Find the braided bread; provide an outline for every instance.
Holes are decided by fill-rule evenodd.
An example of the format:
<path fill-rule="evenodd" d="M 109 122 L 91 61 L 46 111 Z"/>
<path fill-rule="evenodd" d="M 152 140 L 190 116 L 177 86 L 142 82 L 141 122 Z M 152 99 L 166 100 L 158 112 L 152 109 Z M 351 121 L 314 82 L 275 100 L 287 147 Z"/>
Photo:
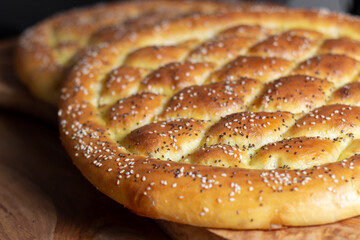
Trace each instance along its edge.
<path fill-rule="evenodd" d="M 255 7 L 247 10 L 188 16 L 131 33 L 118 42 L 102 45 L 90 51 L 72 70 L 62 90 L 59 111 L 61 139 L 70 156 L 86 178 L 102 192 L 140 215 L 199 226 L 235 229 L 265 229 L 283 226 L 303 226 L 329 223 L 360 215 L 360 145 L 360 89 L 359 85 L 360 59 L 360 19 L 325 11 L 293 9 L 276 7 L 272 8 Z"/>
<path fill-rule="evenodd" d="M 22 81 L 26 84 L 34 95 L 39 98 L 54 105 L 58 102 L 60 86 L 70 68 L 82 54 L 84 48 L 104 42 L 110 42 L 118 40 L 128 31 L 133 31 L 140 28 L 144 28 L 167 19 L 172 19 L 193 13 L 202 12 L 208 13 L 223 10 L 229 8 L 249 7 L 253 4 L 230 4 L 211 2 L 169 1 L 161 0 L 159 1 L 118 3 L 103 4 L 85 8 L 77 9 L 60 14 L 50 18 L 40 23 L 26 31 L 21 37 L 17 48 L 15 64 L 18 75 Z"/>

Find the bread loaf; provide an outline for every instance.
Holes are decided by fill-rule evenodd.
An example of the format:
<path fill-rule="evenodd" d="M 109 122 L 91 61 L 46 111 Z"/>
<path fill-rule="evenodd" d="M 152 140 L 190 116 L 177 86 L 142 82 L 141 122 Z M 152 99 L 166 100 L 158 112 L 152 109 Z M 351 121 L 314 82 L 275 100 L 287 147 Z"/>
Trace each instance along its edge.
<path fill-rule="evenodd" d="M 156 0 L 152 1 L 143 1 L 121 2 L 95 5 L 90 7 L 80 8 L 58 14 L 45 20 L 30 28 L 20 37 L 18 46 L 16 51 L 15 64 L 17 73 L 20 78 L 35 96 L 54 105 L 57 105 L 59 93 L 62 83 L 70 69 L 82 55 L 86 48 L 106 42 L 111 42 L 119 40 L 126 32 L 148 27 L 163 21 L 176 18 L 194 13 L 209 13 L 219 11 L 230 8 L 246 8 L 252 5 L 251 3 L 233 4 L 204 1 L 177 1 Z"/>
<path fill-rule="evenodd" d="M 72 70 L 61 93 L 59 116 L 61 139 L 69 154 L 84 176 L 102 192 L 140 215 L 198 226 L 234 229 L 267 229 L 280 226 L 305 226 L 329 223 L 360 215 L 360 103 L 359 99 L 360 19 L 321 10 L 307 10 L 276 7 L 255 7 L 246 10 L 188 16 L 128 34 L 119 41 L 90 50 Z"/>

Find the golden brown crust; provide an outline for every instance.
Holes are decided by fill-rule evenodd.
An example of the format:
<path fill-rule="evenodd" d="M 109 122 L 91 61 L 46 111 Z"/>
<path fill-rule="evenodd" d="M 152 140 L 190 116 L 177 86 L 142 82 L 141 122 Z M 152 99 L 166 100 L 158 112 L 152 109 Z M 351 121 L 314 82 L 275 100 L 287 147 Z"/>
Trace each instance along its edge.
<path fill-rule="evenodd" d="M 288 136 L 325 136 L 335 138 L 335 136 L 350 135 L 350 137 L 360 138 L 360 107 L 344 105 L 336 104 L 334 105 L 329 105 L 321 107 L 307 114 L 298 120 L 296 124 L 288 131 Z"/>
<path fill-rule="evenodd" d="M 277 57 L 286 59 L 292 61 L 290 60 L 304 59 L 308 57 L 315 50 L 316 46 L 316 42 L 300 36 L 294 34 L 285 33 L 273 36 L 257 44 L 249 49 L 249 54 L 252 55 L 272 57 Z"/>
<path fill-rule="evenodd" d="M 353 82 L 348 84 L 347 84 L 342 87 L 337 89 L 331 96 L 329 102 L 329 104 L 337 104 L 335 103 L 351 105 L 360 106 L 360 82 Z"/>
<path fill-rule="evenodd" d="M 346 55 L 358 60 L 360 59 L 360 42 L 357 41 L 350 38 L 344 37 L 343 38 L 333 39 L 329 39 L 325 41 L 324 42 L 320 48 L 318 52 L 320 54 L 326 54 L 330 53 L 331 54 Z"/>
<path fill-rule="evenodd" d="M 128 55 L 125 61 L 124 65 L 135 67 L 149 69 L 156 69 L 163 65 L 173 62 L 182 61 L 184 57 L 185 57 L 189 50 L 188 46 L 183 46 L 151 46 L 142 48 L 135 51 Z"/>
<path fill-rule="evenodd" d="M 239 168 L 237 167 L 249 168 L 248 161 L 249 161 L 249 157 L 247 152 L 237 147 L 228 145 L 218 144 L 204 147 L 198 149 L 180 161 L 185 163 L 199 165 L 203 165 L 223 167 L 234 167 Z"/>
<path fill-rule="evenodd" d="M 260 85 L 259 82 L 253 79 L 248 79 L 244 78 L 237 81 L 226 81 L 203 85 L 195 85 L 185 88 L 173 97 L 166 106 L 163 113 L 158 117 L 167 119 L 172 118 L 194 117 L 198 119 L 203 119 L 215 121 L 221 117 L 232 113 L 244 111 L 257 93 Z"/>
<path fill-rule="evenodd" d="M 275 79 L 281 76 L 286 74 L 291 68 L 293 64 L 289 61 L 279 58 L 274 58 L 251 56 L 240 56 L 229 63 L 223 68 L 217 71 L 210 76 L 210 81 L 214 82 L 217 81 L 232 80 L 236 80 L 243 77 L 253 78 L 265 82 Z"/>
<path fill-rule="evenodd" d="M 118 100 L 107 112 L 106 116 L 107 120 L 108 127 L 114 132 L 114 139 L 118 139 L 117 135 L 118 136 L 124 136 L 132 130 L 147 124 L 151 122 L 154 116 L 161 112 L 163 106 L 165 102 L 166 98 L 164 95 L 160 95 L 149 92 L 143 92 L 141 93 L 132 95 L 129 97 Z"/>
<path fill-rule="evenodd" d="M 122 143 L 129 151 L 139 155 L 148 156 L 155 158 L 178 161 L 187 154 L 195 149 L 199 144 L 209 123 L 207 121 L 183 118 L 169 121 L 163 121 L 152 123 L 140 128 L 136 129 L 126 136 Z"/>
<path fill-rule="evenodd" d="M 355 216 L 360 214 L 360 155 L 357 155 L 359 145 L 359 107 L 346 105 L 328 105 L 328 97 L 338 88 L 355 80 L 359 72 L 357 60 L 344 55 L 323 55 L 312 57 L 309 66 L 303 74 L 309 73 L 309 81 L 291 69 L 303 70 L 299 66 L 301 58 L 290 60 L 257 56 L 240 56 L 231 62 L 212 66 L 204 67 L 199 73 L 197 68 L 193 68 L 193 74 L 200 77 L 194 80 L 183 78 L 186 84 L 170 89 L 174 84 L 171 69 L 164 72 L 164 79 L 151 81 L 157 88 L 147 89 L 148 80 L 142 81 L 136 93 L 150 91 L 154 94 L 165 94 L 169 99 L 184 90 L 197 89 L 212 82 L 222 85 L 224 80 L 232 82 L 245 77 L 254 78 L 258 84 L 254 84 L 259 94 L 249 97 L 248 110 L 267 86 L 274 86 L 275 81 L 288 84 L 288 92 L 294 92 L 298 88 L 304 95 L 296 95 L 290 105 L 282 105 L 278 112 L 264 106 L 260 112 L 241 111 L 228 115 L 222 111 L 219 121 L 213 114 L 213 121 L 188 117 L 152 122 L 134 130 L 118 144 L 109 131 L 98 101 L 102 96 L 103 79 L 114 69 L 119 67 L 131 52 L 149 46 L 176 46 L 188 41 L 208 42 L 229 28 L 240 25 L 256 25 L 287 31 L 294 29 L 305 29 L 321 33 L 301 37 L 310 39 L 316 46 L 310 53 L 314 55 L 324 40 L 348 37 L 360 40 L 360 21 L 350 17 L 321 11 L 291 10 L 284 8 L 256 8 L 246 11 L 221 13 L 188 17 L 126 35 L 121 41 L 100 47 L 83 58 L 71 72 L 62 94 L 59 115 L 62 141 L 75 164 L 90 181 L 103 192 L 126 207 L 141 215 L 199 226 L 238 229 L 266 229 L 281 225 L 290 226 L 302 226 L 328 223 Z M 234 62 L 240 59 L 252 60 L 252 64 L 241 67 L 226 77 L 227 71 L 237 67 Z M 169 64 L 150 72 L 144 79 L 153 78 L 163 68 L 168 68 Z M 253 66 L 263 70 L 267 76 L 263 78 L 262 74 L 253 75 Z M 180 63 L 171 63 L 178 67 L 192 64 L 185 60 Z M 280 98 L 286 96 L 286 88 L 278 92 Z M 302 107 L 310 102 L 309 97 L 313 100 L 310 108 Z M 225 162 L 224 167 L 218 162 L 219 158 Z M 319 70 L 321 76 L 311 76 Z M 262 36 L 259 41 L 266 42 L 266 37 Z M 186 70 L 181 70 L 176 74 L 185 74 Z M 191 88 L 188 84 L 201 86 Z M 214 70 L 222 74 L 215 76 Z M 269 98 L 277 95 L 268 93 Z M 220 89 L 215 92 L 222 96 Z M 162 93 L 159 89 L 169 89 Z M 284 106 L 289 111 L 281 111 Z"/>
<path fill-rule="evenodd" d="M 180 17 L 179 13 L 184 16 L 190 14 L 199 12 L 203 12 L 204 9 L 201 9 L 201 6 L 194 7 L 193 9 L 186 9 L 184 7 L 177 4 L 173 6 L 171 4 L 169 7 L 169 2 L 165 2 L 164 4 L 158 4 L 153 7 L 153 11 L 147 11 L 145 5 L 145 9 L 137 9 L 142 13 L 134 18 L 127 19 L 123 22 L 119 22 L 114 25 L 104 27 L 97 31 L 92 35 L 90 40 L 91 44 L 98 44 L 105 43 L 114 42 L 119 40 L 130 31 L 134 31 L 139 30 L 142 28 L 150 27 L 165 20 L 168 20 Z M 142 8 L 142 6 L 139 7 Z"/>
<path fill-rule="evenodd" d="M 140 91 L 153 91 L 157 93 L 169 95 L 170 96 L 174 93 L 188 86 L 199 84 L 203 83 L 206 78 L 211 71 L 214 67 L 214 65 L 210 63 L 196 63 L 186 62 L 182 63 L 176 62 L 174 63 L 170 63 L 156 70 L 150 74 L 141 82 Z"/>
<path fill-rule="evenodd" d="M 304 75 L 296 75 L 294 76 L 284 77 L 266 84 L 262 92 L 252 106 L 252 110 L 257 111 L 276 111 L 280 110 L 289 111 L 296 113 L 306 112 L 324 104 L 333 86 L 333 84 L 329 81 Z"/>
<path fill-rule="evenodd" d="M 76 9 L 59 14 L 47 19 L 26 31 L 20 38 L 16 53 L 15 64 L 18 76 L 29 88 L 36 97 L 53 104 L 57 104 L 60 86 L 65 77 L 68 68 L 74 64 L 72 58 L 81 55 L 82 50 L 90 45 L 94 45 L 116 41 L 120 39 L 129 31 L 134 31 L 151 26 L 157 23 L 193 13 L 222 11 L 230 6 L 234 8 L 248 7 L 252 4 L 239 4 L 235 5 L 213 2 L 170 1 L 162 0 L 156 0 L 154 1 L 139 1 L 104 4 L 100 4 L 90 7 Z"/>
<path fill-rule="evenodd" d="M 323 164 L 339 161 L 337 160 L 346 142 L 338 139 L 334 140 L 329 139 L 313 138 L 300 137 L 298 138 L 292 138 L 269 144 L 262 147 L 256 154 L 251 161 L 250 165 L 255 168 L 272 169 L 306 169 Z"/>
<path fill-rule="evenodd" d="M 249 25 L 243 24 L 245 25 L 240 25 L 233 27 L 227 29 L 219 33 L 217 36 L 222 37 L 241 37 L 252 38 L 261 39 L 266 37 L 272 34 L 276 33 L 276 29 L 268 28 L 264 27 L 260 25 Z"/>
<path fill-rule="evenodd" d="M 305 29 L 299 28 L 296 28 L 289 30 L 284 33 L 284 35 L 303 37 L 303 38 L 308 39 L 314 41 L 318 41 L 325 37 L 324 34 L 317 31 Z"/>
<path fill-rule="evenodd" d="M 100 101 L 101 104 L 111 104 L 114 99 L 119 99 L 124 98 L 131 95 L 136 92 L 139 87 L 142 80 L 148 71 L 144 69 L 139 68 L 135 68 L 127 66 L 122 66 L 115 69 L 110 73 L 108 75 L 105 81 L 102 94 L 102 97 Z"/>
<path fill-rule="evenodd" d="M 204 43 L 198 47 L 193 50 L 190 54 L 188 60 L 194 62 L 200 61 L 201 62 L 213 62 L 219 65 L 226 63 L 231 60 L 233 60 L 236 56 L 240 55 L 245 54 L 248 48 L 258 40 L 256 38 L 242 37 L 225 37 L 227 38 L 221 37 L 223 38 L 218 38 Z"/>
<path fill-rule="evenodd" d="M 307 60 L 300 64 L 293 70 L 292 74 L 299 74 L 311 76 L 319 78 L 326 79 L 331 82 L 337 87 L 352 81 L 357 72 L 358 72 L 359 64 L 357 61 L 351 58 L 344 55 L 326 54 L 324 55 L 320 55 Z"/>
<path fill-rule="evenodd" d="M 265 144 L 279 140 L 282 138 L 282 134 L 291 126 L 292 126 L 295 120 L 293 114 L 286 112 L 268 112 L 270 113 L 262 112 L 257 113 L 251 112 L 243 112 L 241 113 L 237 113 L 225 116 L 211 127 L 205 136 L 205 143 L 209 145 L 218 143 L 231 145 L 246 150 L 256 149 Z"/>

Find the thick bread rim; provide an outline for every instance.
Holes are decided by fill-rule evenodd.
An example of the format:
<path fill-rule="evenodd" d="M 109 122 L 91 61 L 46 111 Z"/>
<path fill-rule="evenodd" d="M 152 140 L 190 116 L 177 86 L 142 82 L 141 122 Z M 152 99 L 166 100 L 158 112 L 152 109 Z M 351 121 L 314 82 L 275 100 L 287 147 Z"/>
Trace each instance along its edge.
<path fill-rule="evenodd" d="M 339 32 L 360 40 L 360 20 L 352 17 L 324 11 L 280 8 L 256 8 L 248 10 L 190 17 L 169 23 L 165 26 L 141 31 L 113 44 L 104 44 L 98 50 L 89 52 L 87 56 L 81 60 L 71 72 L 62 91 L 59 114 L 61 138 L 64 146 L 76 165 L 87 179 L 102 192 L 136 213 L 144 216 L 198 226 L 233 229 L 267 229 L 281 225 L 286 226 L 303 226 L 325 224 L 360 215 L 360 155 L 355 155 L 342 161 L 327 164 L 303 170 L 255 170 L 235 168 L 226 168 L 184 164 L 170 161 L 163 161 L 127 154 L 110 136 L 106 131 L 105 122 L 100 116 L 97 104 L 101 78 L 117 64 L 122 62 L 126 53 L 137 47 L 145 46 L 157 41 L 166 44 L 172 44 L 171 39 L 178 41 L 190 38 L 194 33 L 208 36 L 225 28 L 240 24 L 262 24 L 283 26 L 287 28 L 306 25 L 316 29 L 326 28 L 330 32 Z M 333 174 L 348 180 L 334 182 Z M 292 181 L 299 178 L 302 181 Z"/>
<path fill-rule="evenodd" d="M 115 12 L 120 15 L 118 22 L 104 23 L 95 23 L 88 32 L 84 32 L 82 35 L 87 43 L 81 47 L 86 47 L 90 44 L 91 36 L 103 28 L 119 24 L 124 21 L 138 17 L 147 12 L 161 8 L 170 8 L 183 13 L 194 11 L 212 12 L 221 10 L 227 8 L 234 8 L 234 4 L 211 1 L 177 1 L 165 0 L 143 1 L 138 0 L 131 2 L 122 2 L 103 4 L 99 4 L 89 7 L 78 8 L 58 14 L 41 22 L 25 31 L 19 39 L 19 43 L 16 48 L 14 61 L 16 72 L 20 79 L 29 89 L 38 98 L 53 105 L 57 105 L 59 96 L 60 82 L 65 78 L 67 69 L 69 64 L 68 62 L 63 63 L 58 61 L 56 54 L 56 46 L 57 42 L 55 34 L 57 25 L 63 23 L 73 30 L 74 33 L 84 31 L 80 24 L 78 27 L 70 24 L 69 19 L 85 17 L 89 18 L 98 17 L 99 14 L 109 12 L 113 14 Z M 252 4 L 237 4 L 236 7 L 246 7 Z"/>

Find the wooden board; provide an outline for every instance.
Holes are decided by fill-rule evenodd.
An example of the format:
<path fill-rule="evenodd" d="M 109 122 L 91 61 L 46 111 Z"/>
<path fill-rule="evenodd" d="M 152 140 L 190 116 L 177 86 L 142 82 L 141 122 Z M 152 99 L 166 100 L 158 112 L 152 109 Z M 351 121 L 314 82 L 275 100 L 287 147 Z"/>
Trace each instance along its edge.
<path fill-rule="evenodd" d="M 305 227 L 295 227 L 276 230 L 269 230 L 267 231 L 259 230 L 242 231 L 230 230 L 202 228 L 185 225 L 163 221 L 156 221 L 172 238 L 177 240 L 184 239 L 199 240 L 203 239 L 220 240 L 226 239 L 233 240 L 250 240 L 254 239 L 259 240 L 310 240 L 319 239 L 356 240 L 360 240 L 360 218 L 358 217 L 335 223 L 321 226 Z"/>
<path fill-rule="evenodd" d="M 11 63 L 12 50 L 14 45 L 14 41 L 0 42 L 0 121 L 0 239 L 96 239 L 100 240 L 115 239 L 169 239 L 158 226 L 174 239 L 306 239 L 360 239 L 360 217 L 350 219 L 336 223 L 321 226 L 294 228 L 266 231 L 255 230 L 251 231 L 239 231 L 203 228 L 162 221 L 155 221 L 134 215 L 120 205 L 100 193 L 85 180 L 73 165 L 61 146 L 56 125 L 55 109 L 33 98 L 19 82 L 14 75 Z"/>

